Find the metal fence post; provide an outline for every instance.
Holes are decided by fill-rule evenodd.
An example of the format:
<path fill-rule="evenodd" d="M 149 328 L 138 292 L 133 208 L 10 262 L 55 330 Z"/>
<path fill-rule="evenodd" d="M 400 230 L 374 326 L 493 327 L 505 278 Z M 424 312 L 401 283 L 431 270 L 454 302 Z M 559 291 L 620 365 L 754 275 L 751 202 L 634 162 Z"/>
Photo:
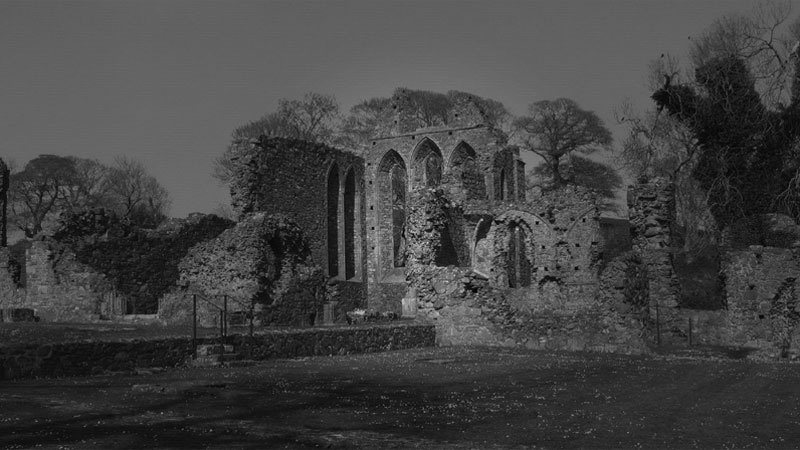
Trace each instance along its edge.
<path fill-rule="evenodd" d="M 227 336 L 228 329 L 227 316 L 227 307 L 228 303 L 227 299 L 227 295 L 226 293 L 223 297 L 223 320 L 224 326 L 223 331 L 224 329 L 223 337 L 226 338 Z"/>
<path fill-rule="evenodd" d="M 192 324 L 192 341 L 193 355 L 193 359 L 197 359 L 197 294 L 192 294 L 193 301 Z"/>
<path fill-rule="evenodd" d="M 220 325 L 219 323 L 220 329 L 220 339 L 221 343 L 224 343 L 224 323 L 223 310 L 219 310 L 219 315 Z"/>
<path fill-rule="evenodd" d="M 659 348 L 661 344 L 660 329 L 660 325 L 659 306 L 658 302 L 657 300 L 655 304 L 656 308 L 656 322 L 657 342 L 657 346 L 659 346 Z"/>
<path fill-rule="evenodd" d="M 254 309 L 253 302 L 251 299 L 250 314 L 250 325 L 249 329 L 250 337 L 252 338 L 254 334 Z"/>

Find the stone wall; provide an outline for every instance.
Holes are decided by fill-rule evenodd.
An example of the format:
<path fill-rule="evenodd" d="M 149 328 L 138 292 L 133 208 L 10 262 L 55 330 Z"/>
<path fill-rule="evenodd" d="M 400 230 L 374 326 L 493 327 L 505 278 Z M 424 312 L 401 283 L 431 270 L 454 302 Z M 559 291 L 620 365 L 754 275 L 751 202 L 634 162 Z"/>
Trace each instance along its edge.
<path fill-rule="evenodd" d="M 244 216 L 236 226 L 225 231 L 215 238 L 195 245 L 179 264 L 180 278 L 178 284 L 187 288 L 186 295 L 174 297 L 162 302 L 159 312 L 160 317 L 168 323 L 184 322 L 190 305 L 188 300 L 192 291 L 200 294 L 203 299 L 199 316 L 201 323 L 210 325 L 216 322 L 216 310 L 208 304 L 208 299 L 221 306 L 223 295 L 227 295 L 229 312 L 243 311 L 249 314 L 251 306 L 260 325 L 311 325 L 322 319 L 322 306 L 326 299 L 326 279 L 320 267 L 313 262 L 309 246 L 299 225 L 284 214 L 253 213 Z"/>
<path fill-rule="evenodd" d="M 496 173 L 503 168 L 507 176 L 506 188 L 514 193 L 515 172 L 520 167 L 515 165 L 519 150 L 507 147 L 505 135 L 483 124 L 460 122 L 465 126 L 450 128 L 424 128 L 389 137 L 377 138 L 370 142 L 366 160 L 366 241 L 368 254 L 367 271 L 369 306 L 373 309 L 400 312 L 400 300 L 406 292 L 406 265 L 396 263 L 405 259 L 405 244 L 409 239 L 395 222 L 398 210 L 410 215 L 411 198 L 426 188 L 436 188 L 453 205 L 448 212 L 448 228 L 440 231 L 453 246 L 443 246 L 444 252 L 438 264 L 471 265 L 470 249 L 475 226 L 462 212 L 469 208 L 485 209 L 495 203 L 494 196 L 495 185 L 500 182 Z M 403 239 L 402 253 L 397 239 Z"/>
<path fill-rule="evenodd" d="M 721 270 L 725 281 L 725 294 L 727 306 L 726 325 L 729 329 L 728 338 L 732 344 L 758 347 L 771 346 L 780 347 L 792 345 L 795 349 L 800 349 L 797 333 L 795 329 L 797 320 L 800 316 L 800 309 L 795 292 L 797 280 L 800 276 L 800 260 L 797 250 L 771 247 L 752 246 L 745 250 L 735 250 L 725 253 Z"/>
<path fill-rule="evenodd" d="M 539 197 L 530 199 L 526 204 L 513 206 L 503 212 L 498 211 L 486 236 L 486 240 L 491 244 L 491 267 L 489 277 L 497 287 L 527 288 L 525 294 L 533 302 L 547 301 L 559 309 L 568 309 L 580 306 L 566 304 L 591 304 L 597 294 L 597 279 L 600 267 L 602 249 L 600 239 L 596 196 L 589 191 L 573 187 L 551 192 Z"/>
<path fill-rule="evenodd" d="M 151 313 L 156 311 L 159 299 L 175 288 L 178 278 L 178 263 L 192 245 L 215 236 L 233 224 L 216 216 L 194 215 L 186 219 L 171 219 L 155 230 L 141 230 L 126 224 L 104 210 L 91 210 L 76 215 L 64 216 L 54 236 L 33 241 L 25 252 L 24 270 L 21 279 L 24 289 L 16 287 L 14 281 L 5 279 L 0 270 L 0 287 L 9 293 L 2 301 L 12 307 L 32 308 L 43 321 L 92 321 L 122 316 L 129 313 Z"/>
<path fill-rule="evenodd" d="M 52 242 L 44 241 L 34 241 L 27 253 L 26 267 L 27 279 L 26 297 L 23 305 L 34 310 L 43 321 L 79 322 L 99 320 L 101 316 L 101 305 L 114 289 L 113 282 L 98 270 L 80 262 L 72 251 L 52 247 Z"/>
<path fill-rule="evenodd" d="M 680 285 L 673 269 L 672 227 L 675 222 L 675 203 L 672 183 L 665 179 L 657 178 L 645 183 L 640 183 L 630 187 L 628 193 L 628 203 L 633 250 L 644 260 L 648 273 L 650 298 L 654 308 L 659 307 L 664 314 L 670 314 L 678 305 Z"/>
<path fill-rule="evenodd" d="M 724 309 L 712 311 L 682 308 L 678 301 L 679 286 L 673 267 L 673 242 L 671 231 L 674 220 L 672 185 L 662 178 L 646 182 L 629 188 L 629 204 L 633 251 L 642 261 L 646 270 L 646 284 L 643 291 L 649 298 L 649 323 L 647 331 L 653 341 L 668 345 L 702 344 L 757 348 L 774 355 L 800 352 L 800 332 L 796 329 L 800 319 L 800 304 L 797 292 L 797 280 L 800 276 L 800 227 L 789 217 L 772 214 L 744 218 L 722 232 L 720 274 L 722 278 Z M 612 289 L 603 289 L 612 296 L 620 294 Z"/>
<path fill-rule="evenodd" d="M 366 251 L 363 240 L 365 234 L 364 213 L 364 162 L 362 158 L 352 153 L 331 148 L 321 144 L 278 138 L 264 138 L 259 144 L 242 151 L 235 163 L 236 167 L 230 185 L 233 207 L 240 216 L 253 212 L 283 213 L 300 225 L 314 261 L 323 266 L 327 275 L 356 282 L 363 281 L 365 271 Z M 350 205 L 354 211 L 345 211 L 344 205 Z M 351 255 L 345 256 L 345 248 L 351 248 Z M 353 269 L 347 270 L 346 264 L 353 264 Z"/>
<path fill-rule="evenodd" d="M 0 345 L 0 379 L 43 377 L 81 376 L 103 373 L 107 371 L 129 371 L 135 368 L 160 367 L 177 367 L 185 365 L 191 356 L 192 348 L 191 338 L 173 338 L 158 340 L 136 340 L 125 342 L 79 342 L 32 345 Z M 434 327 L 430 325 L 403 323 L 396 324 L 291 330 L 275 330 L 262 332 L 253 337 L 239 335 L 229 336 L 229 342 L 240 356 L 250 360 L 326 355 L 338 355 L 396 350 L 434 345 L 435 335 Z M 201 339 L 198 343 L 216 343 L 214 339 Z"/>
<path fill-rule="evenodd" d="M 599 302 L 577 310 L 568 310 L 552 307 L 536 309 L 514 297 L 514 291 L 508 291 L 492 287 L 486 280 L 472 274 L 462 274 L 450 273 L 438 278 L 435 291 L 440 294 L 433 315 L 437 328 L 437 344 L 442 345 L 482 345 L 523 346 L 533 349 L 556 349 L 639 353 L 645 351 L 645 325 L 641 309 L 631 305 L 624 307 Z"/>
<path fill-rule="evenodd" d="M 25 291 L 18 283 L 14 276 L 15 266 L 9 247 L 0 247 L 0 308 L 8 308 L 23 307 L 25 298 Z"/>
<path fill-rule="evenodd" d="M 636 352 L 644 351 L 649 322 L 647 311 L 648 290 L 645 267 L 641 260 L 630 254 L 609 266 L 601 283 L 600 274 L 602 255 L 595 195 L 591 192 L 574 187 L 531 199 L 526 203 L 514 202 L 477 205 L 468 203 L 463 207 L 473 209 L 473 214 L 464 214 L 462 207 L 453 208 L 444 191 L 430 189 L 412 193 L 408 226 L 406 230 L 408 262 L 406 270 L 410 291 L 417 299 L 421 315 L 435 322 L 437 327 L 437 342 L 441 345 L 504 345 L 534 348 Z M 445 230 L 453 215 L 458 216 L 474 231 L 467 233 L 475 256 L 470 267 L 437 264 L 437 255 L 445 245 Z"/>

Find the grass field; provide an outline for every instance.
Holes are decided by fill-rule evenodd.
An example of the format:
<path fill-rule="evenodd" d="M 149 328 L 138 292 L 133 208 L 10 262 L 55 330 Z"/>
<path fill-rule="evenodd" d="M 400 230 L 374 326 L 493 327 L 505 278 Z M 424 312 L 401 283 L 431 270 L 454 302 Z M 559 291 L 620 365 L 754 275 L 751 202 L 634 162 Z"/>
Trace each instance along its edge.
<path fill-rule="evenodd" d="M 430 348 L 364 355 L 276 360 L 245 368 L 189 369 L 140 374 L 2 382 L 0 388 L 0 448 L 91 449 L 221 449 L 306 448 L 541 449 L 678 449 L 799 448 L 800 439 L 800 365 L 784 363 L 545 352 L 489 348 Z"/>

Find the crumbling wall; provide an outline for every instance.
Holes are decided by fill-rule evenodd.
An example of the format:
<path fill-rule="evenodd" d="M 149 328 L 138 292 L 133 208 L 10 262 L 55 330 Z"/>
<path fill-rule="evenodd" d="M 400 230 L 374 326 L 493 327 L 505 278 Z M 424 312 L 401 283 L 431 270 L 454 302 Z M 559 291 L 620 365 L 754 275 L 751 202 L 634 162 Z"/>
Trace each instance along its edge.
<path fill-rule="evenodd" d="M 436 195 L 420 196 L 424 201 L 414 204 L 409 221 L 409 265 L 407 270 L 410 286 L 418 301 L 422 315 L 435 321 L 437 328 L 437 342 L 441 345 L 502 345 L 534 348 L 637 352 L 644 351 L 647 321 L 647 291 L 644 265 L 632 255 L 605 273 L 614 274 L 619 280 L 606 279 L 608 298 L 598 298 L 601 286 L 599 275 L 601 257 L 595 197 L 590 192 L 570 189 L 526 204 L 514 203 L 485 208 L 481 214 L 460 214 L 473 228 L 475 269 L 436 265 L 435 256 L 440 247 L 447 200 Z M 620 294 L 614 295 L 618 283 Z"/>
<path fill-rule="evenodd" d="M 515 304 L 510 291 L 493 287 L 485 278 L 473 273 L 462 273 L 443 272 L 435 285 L 436 291 L 446 295 L 442 295 L 433 316 L 436 320 L 438 345 L 483 345 L 522 346 L 533 349 L 558 349 L 637 353 L 644 351 L 642 315 L 635 307 L 626 310 L 610 308 L 602 303 L 566 314 L 554 309 L 535 311 Z"/>
<path fill-rule="evenodd" d="M 25 295 L 25 290 L 19 284 L 19 280 L 15 280 L 14 273 L 16 268 L 12 258 L 10 249 L 7 247 L 0 247 L 0 309 L 5 308 L 19 308 L 24 307 Z"/>
<path fill-rule="evenodd" d="M 364 160 L 357 155 L 315 143 L 289 139 L 264 137 L 258 144 L 242 150 L 237 157 L 230 185 L 233 208 L 241 216 L 255 212 L 282 213 L 301 225 L 313 259 L 322 265 L 329 276 L 344 279 L 349 271 L 353 276 L 347 278 L 354 282 L 363 282 L 367 249 L 362 241 L 365 234 L 364 214 L 365 202 L 364 191 Z M 355 261 L 346 260 L 345 249 L 351 246 L 353 255 L 346 255 Z M 346 262 L 356 266 L 352 271 L 345 270 Z M 355 210 L 344 212 L 346 205 Z M 346 194 L 355 198 L 348 197 L 352 203 L 346 202 Z M 354 185 L 347 186 L 348 178 Z M 352 195 L 348 189 L 356 189 Z M 345 223 L 346 218 L 353 221 Z"/>
<path fill-rule="evenodd" d="M 252 305 L 257 321 L 263 325 L 311 325 L 322 322 L 322 305 L 326 299 L 327 284 L 321 268 L 313 262 L 308 244 L 299 225 L 283 214 L 269 215 L 263 212 L 246 215 L 236 226 L 225 231 L 214 239 L 200 243 L 192 248 L 179 264 L 180 278 L 179 284 L 188 288 L 184 296 L 162 304 L 159 314 L 164 321 L 183 324 L 191 314 L 191 293 L 196 292 L 221 306 L 223 295 L 228 295 L 228 310 L 249 313 Z M 204 300 L 199 305 L 200 323 L 214 325 L 216 311 Z"/>
<path fill-rule="evenodd" d="M 410 196 L 424 183 L 424 187 L 440 189 L 444 197 L 464 211 L 469 208 L 483 210 L 490 208 L 494 201 L 490 195 L 494 182 L 493 175 L 495 154 L 502 153 L 509 163 L 509 174 L 513 169 L 514 155 L 518 155 L 518 149 L 507 148 L 505 136 L 482 124 L 452 128 L 427 128 L 371 141 L 366 161 L 366 245 L 368 253 L 367 270 L 369 305 L 371 309 L 400 312 L 400 300 L 407 292 L 405 266 L 394 262 L 405 257 L 405 243 L 401 246 L 397 245 L 397 240 L 408 241 L 407 237 L 401 236 L 393 222 L 395 210 L 401 210 L 408 217 Z M 447 229 L 440 230 L 449 245 L 443 247 L 438 264 L 468 266 L 472 260 L 471 249 L 475 224 L 465 213 L 448 210 Z M 442 161 L 441 183 L 430 185 L 430 177 L 421 175 L 420 160 L 427 160 L 427 155 Z M 403 195 L 392 192 L 390 182 L 395 171 L 405 174 Z"/>
<path fill-rule="evenodd" d="M 795 328 L 798 311 L 794 309 L 797 301 L 795 291 L 796 281 L 800 276 L 800 263 L 796 250 L 771 247 L 752 246 L 747 249 L 730 251 L 724 254 L 722 272 L 725 282 L 728 337 L 731 344 L 758 347 L 788 347 L 791 341 L 795 341 L 793 347 L 799 348 Z"/>
<path fill-rule="evenodd" d="M 24 306 L 32 309 L 44 321 L 79 322 L 100 320 L 101 306 L 106 296 L 113 290 L 113 284 L 102 273 L 77 260 L 74 252 L 54 248 L 51 242 L 40 240 L 33 242 L 27 253 L 26 268 L 28 282 Z"/>
<path fill-rule="evenodd" d="M 646 266 L 649 285 L 649 295 L 651 302 L 651 317 L 668 322 L 673 319 L 677 311 L 680 285 L 673 268 L 672 227 L 675 222 L 674 185 L 664 178 L 656 178 L 647 182 L 641 182 L 628 188 L 628 204 L 632 238 L 632 248 L 642 259 Z M 668 344 L 673 336 L 681 342 L 684 337 L 665 334 L 661 336 Z"/>
<path fill-rule="evenodd" d="M 596 197 L 591 191 L 573 186 L 562 190 L 552 191 L 530 200 L 525 205 L 516 205 L 496 217 L 487 236 L 493 244 L 492 266 L 490 278 L 497 287 L 531 287 L 519 295 L 527 298 L 528 303 L 537 303 L 546 309 L 552 308 L 564 310 L 578 309 L 593 303 L 597 293 L 597 278 L 602 258 Z M 530 281 L 520 273 L 512 274 L 509 269 L 516 262 L 524 260 L 526 269 L 530 268 Z M 519 251 L 518 247 L 524 248 L 524 254 L 512 254 Z M 523 265 L 518 265 L 514 268 L 519 272 Z"/>
<path fill-rule="evenodd" d="M 24 306 L 33 308 L 44 321 L 88 321 L 128 314 L 156 313 L 159 299 L 173 288 L 178 280 L 178 262 L 194 244 L 212 238 L 233 224 L 229 221 L 210 215 L 193 215 L 186 219 L 171 219 L 155 230 L 140 230 L 120 220 L 111 212 L 99 208 L 63 217 L 53 238 L 34 241 L 26 253 L 26 294 Z"/>
<path fill-rule="evenodd" d="M 674 222 L 674 210 L 671 184 L 662 178 L 630 187 L 628 194 L 633 250 L 643 261 L 647 270 L 647 289 L 650 299 L 649 334 L 659 333 L 653 341 L 673 345 L 701 344 L 742 346 L 762 349 L 773 354 L 800 352 L 800 339 L 797 327 L 800 317 L 797 296 L 797 279 L 800 274 L 800 229 L 791 218 L 775 214 L 769 214 L 745 218 L 733 224 L 722 232 L 720 272 L 724 289 L 724 310 L 708 311 L 680 308 L 678 301 L 679 284 L 673 268 L 671 227 Z"/>

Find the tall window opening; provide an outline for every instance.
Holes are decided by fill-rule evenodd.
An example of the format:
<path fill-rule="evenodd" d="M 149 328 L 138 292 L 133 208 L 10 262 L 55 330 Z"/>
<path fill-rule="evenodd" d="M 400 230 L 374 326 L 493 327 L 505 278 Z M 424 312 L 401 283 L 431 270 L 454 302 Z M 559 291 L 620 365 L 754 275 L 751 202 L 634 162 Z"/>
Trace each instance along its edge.
<path fill-rule="evenodd" d="M 412 187 L 416 188 L 417 186 L 434 187 L 438 186 L 441 182 L 442 172 L 442 156 L 441 152 L 434 142 L 427 138 L 424 138 L 414 151 L 412 158 L 412 169 L 413 180 Z"/>
<path fill-rule="evenodd" d="M 466 200 L 486 199 L 486 186 L 483 174 L 480 170 L 476 160 L 476 153 L 469 145 L 462 141 L 452 152 L 450 158 L 449 169 L 453 176 L 454 180 L 460 183 L 465 193 Z"/>
<path fill-rule="evenodd" d="M 498 200 L 506 200 L 506 196 L 507 184 L 505 170 L 501 169 L 499 173 L 499 183 L 497 187 L 498 191 L 495 197 Z"/>
<path fill-rule="evenodd" d="M 392 216 L 392 233 L 393 263 L 393 267 L 405 267 L 406 255 L 406 239 L 405 232 L 406 210 L 406 175 L 404 170 L 400 166 L 395 166 L 391 172 Z"/>
<path fill-rule="evenodd" d="M 333 277 L 338 276 L 339 270 L 338 257 L 339 259 L 339 224 L 338 220 L 339 202 L 339 178 L 338 167 L 335 163 L 331 168 L 328 176 L 327 191 L 327 236 L 328 276 Z"/>
<path fill-rule="evenodd" d="M 345 275 L 346 279 L 350 279 L 356 276 L 356 252 L 355 248 L 356 230 L 356 185 L 354 172 L 351 168 L 345 177 L 344 192 L 344 243 Z"/>
<path fill-rule="evenodd" d="M 384 156 L 379 164 L 377 182 L 378 186 L 376 190 L 378 205 L 378 225 L 380 232 L 378 236 L 380 266 L 382 275 L 399 275 L 394 269 L 405 267 L 406 246 L 405 241 L 406 199 L 408 184 L 406 166 L 401 156 L 395 150 L 390 150 Z"/>
<path fill-rule="evenodd" d="M 527 236 L 523 228 L 516 224 L 512 224 L 509 228 L 509 236 L 506 271 L 508 276 L 509 287 L 516 288 L 531 286 L 532 266 L 528 256 L 528 249 Z"/>

